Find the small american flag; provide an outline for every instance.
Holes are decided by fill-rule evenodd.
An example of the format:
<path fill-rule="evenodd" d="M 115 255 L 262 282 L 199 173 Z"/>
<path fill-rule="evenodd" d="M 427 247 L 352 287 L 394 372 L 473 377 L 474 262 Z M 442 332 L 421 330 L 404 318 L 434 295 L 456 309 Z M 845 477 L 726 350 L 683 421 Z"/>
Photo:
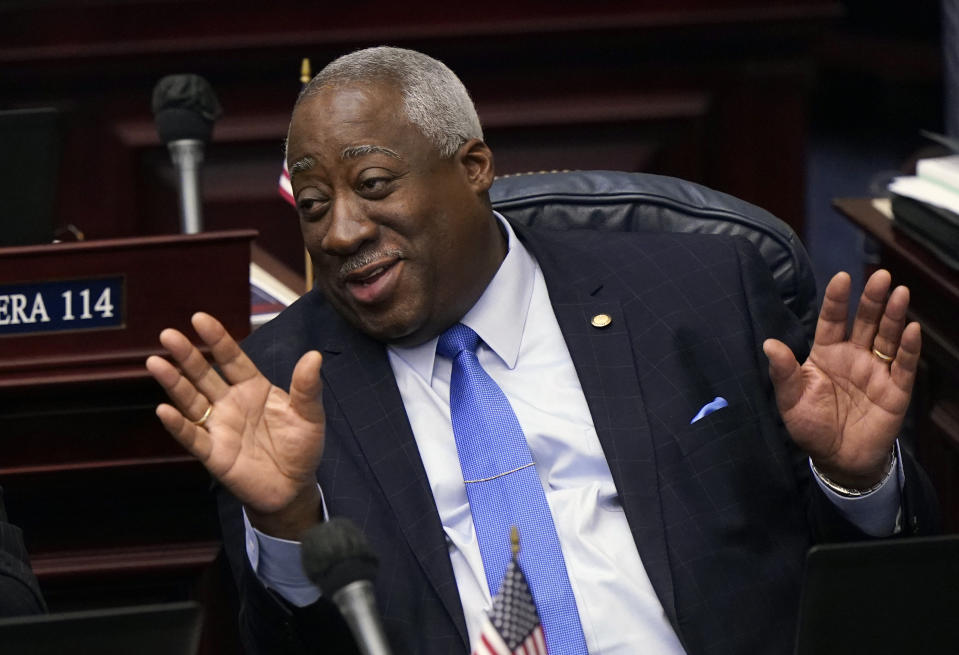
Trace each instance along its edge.
<path fill-rule="evenodd" d="M 510 534 L 513 545 L 513 555 L 490 609 L 485 617 L 473 650 L 473 655 L 548 655 L 542 626 L 525 576 L 517 561 L 518 547 L 518 535 L 514 526 Z"/>
<path fill-rule="evenodd" d="M 293 196 L 289 171 L 284 157 L 282 170 L 278 180 L 278 192 L 287 202 L 295 207 L 296 203 Z M 311 68 L 309 58 L 304 58 L 301 63 L 301 70 L 300 77 L 301 85 L 305 86 L 311 80 Z"/>
<path fill-rule="evenodd" d="M 284 159 L 281 175 L 280 173 L 278 184 L 278 190 L 280 194 L 287 202 L 295 207 L 296 203 L 293 195 L 289 171 L 286 161 Z"/>

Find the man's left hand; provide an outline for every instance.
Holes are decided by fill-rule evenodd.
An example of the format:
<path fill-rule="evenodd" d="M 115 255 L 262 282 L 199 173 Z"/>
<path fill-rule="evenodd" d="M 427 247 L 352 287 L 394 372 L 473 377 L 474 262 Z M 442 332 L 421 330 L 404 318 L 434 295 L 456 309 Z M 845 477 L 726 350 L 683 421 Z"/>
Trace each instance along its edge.
<path fill-rule="evenodd" d="M 781 416 L 791 437 L 812 459 L 817 468 L 832 481 L 849 488 L 866 489 L 881 481 L 889 467 L 893 443 L 899 435 L 915 379 L 921 344 L 919 323 L 905 323 L 909 299 L 909 289 L 900 285 L 890 293 L 891 275 L 884 269 L 871 275 L 864 288 L 850 334 L 846 334 L 851 280 L 845 272 L 835 275 L 827 286 L 812 348 L 807 360 L 800 366 L 790 349 L 780 341 L 768 338 L 763 345 Z"/>

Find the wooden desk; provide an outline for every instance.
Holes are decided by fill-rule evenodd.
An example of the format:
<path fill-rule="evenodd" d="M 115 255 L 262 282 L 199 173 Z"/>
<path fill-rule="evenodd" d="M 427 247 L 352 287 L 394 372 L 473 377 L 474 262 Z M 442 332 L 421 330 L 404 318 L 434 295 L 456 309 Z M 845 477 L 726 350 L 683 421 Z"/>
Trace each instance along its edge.
<path fill-rule="evenodd" d="M 11 520 L 22 528 L 33 565 L 51 612 L 195 599 L 205 606 L 201 654 L 239 652 L 230 582 L 220 559 L 220 536 L 210 479 L 204 468 L 165 432 L 153 411 L 165 396 L 143 365 L 150 354 L 163 354 L 156 337 L 165 326 L 177 327 L 190 335 L 189 316 L 201 308 L 217 316 L 231 333 L 240 338 L 249 332 L 249 260 L 253 230 L 170 235 L 0 249 L 0 475 Z M 100 283 L 117 280 L 107 304 L 100 305 Z M 44 312 L 35 311 L 35 298 L 46 299 Z M 42 322 L 59 329 L 40 331 Z M 16 308 L 15 295 L 28 298 Z M 92 323 L 98 316 L 114 322 Z"/>
<path fill-rule="evenodd" d="M 921 323 L 923 343 L 919 374 L 914 392 L 907 437 L 912 441 L 919 460 L 931 476 L 939 494 L 945 529 L 950 532 L 959 532 L 959 328 L 959 272 L 950 268 L 938 259 L 925 247 L 895 228 L 894 223 L 876 209 L 870 199 L 838 199 L 833 205 L 879 244 L 878 265 L 889 270 L 895 283 L 907 285 L 911 291 L 910 318 Z M 868 269 L 875 269 L 877 265 L 869 264 Z"/>

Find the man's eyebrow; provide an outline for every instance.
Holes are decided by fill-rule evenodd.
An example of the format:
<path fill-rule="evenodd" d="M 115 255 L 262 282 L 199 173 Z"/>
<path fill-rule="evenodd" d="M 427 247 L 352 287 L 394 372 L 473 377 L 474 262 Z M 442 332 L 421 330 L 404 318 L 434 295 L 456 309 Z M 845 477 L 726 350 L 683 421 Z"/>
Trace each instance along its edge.
<path fill-rule="evenodd" d="M 309 171 L 315 164 L 315 159 L 310 156 L 304 156 L 293 163 L 289 168 L 291 178 L 294 174 Z"/>
<path fill-rule="evenodd" d="M 402 160 L 399 154 L 388 148 L 375 145 L 359 145 L 346 147 L 341 153 L 341 159 L 346 160 L 353 159 L 371 154 L 382 154 L 398 160 Z"/>

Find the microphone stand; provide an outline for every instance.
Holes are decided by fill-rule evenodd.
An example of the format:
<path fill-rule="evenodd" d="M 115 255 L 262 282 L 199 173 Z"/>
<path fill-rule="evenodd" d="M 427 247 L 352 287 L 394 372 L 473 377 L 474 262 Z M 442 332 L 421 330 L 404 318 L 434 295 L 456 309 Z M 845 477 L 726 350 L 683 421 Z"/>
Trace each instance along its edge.
<path fill-rule="evenodd" d="M 336 517 L 309 528 L 303 538 L 302 557 L 304 572 L 337 606 L 344 618 L 362 655 L 391 655 L 391 650 L 376 605 L 372 581 L 376 571 L 377 560 L 365 536 L 353 522 L 345 518 Z"/>
<path fill-rule="evenodd" d="M 182 139 L 169 142 L 168 148 L 172 160 L 178 174 L 178 182 L 181 232 L 185 234 L 195 234 L 203 231 L 202 205 L 200 201 L 199 166 L 203 160 L 203 142 L 195 139 Z"/>
<path fill-rule="evenodd" d="M 391 650 L 378 614 L 371 608 L 375 608 L 376 604 L 371 583 L 367 580 L 358 580 L 345 586 L 332 595 L 332 599 L 340 611 L 351 630 L 362 655 L 391 655 Z"/>

